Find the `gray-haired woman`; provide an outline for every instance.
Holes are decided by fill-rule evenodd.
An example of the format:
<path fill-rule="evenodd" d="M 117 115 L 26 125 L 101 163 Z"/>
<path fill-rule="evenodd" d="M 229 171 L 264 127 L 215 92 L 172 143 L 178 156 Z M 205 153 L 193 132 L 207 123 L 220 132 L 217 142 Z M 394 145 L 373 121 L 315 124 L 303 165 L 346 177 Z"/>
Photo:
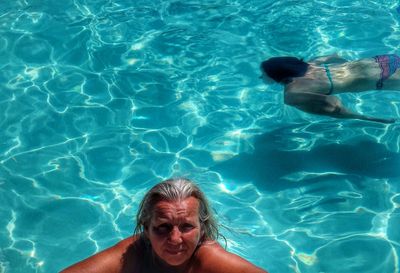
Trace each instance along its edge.
<path fill-rule="evenodd" d="M 148 273 L 176 273 L 260 273 L 267 272 L 236 255 L 228 252 L 217 243 L 218 229 L 206 198 L 199 188 L 188 179 L 170 179 L 155 185 L 145 196 L 141 203 L 137 216 L 137 225 L 133 236 L 123 240 L 114 246 L 84 260 L 62 271 L 62 273 Z"/>

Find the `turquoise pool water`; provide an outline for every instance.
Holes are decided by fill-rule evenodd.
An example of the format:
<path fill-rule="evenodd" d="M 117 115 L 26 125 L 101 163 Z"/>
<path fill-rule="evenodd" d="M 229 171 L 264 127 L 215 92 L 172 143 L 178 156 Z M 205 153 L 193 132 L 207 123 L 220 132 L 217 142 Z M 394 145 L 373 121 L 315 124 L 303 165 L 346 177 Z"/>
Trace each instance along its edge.
<path fill-rule="evenodd" d="M 54 272 L 109 246 L 132 233 L 137 206 L 145 192 L 155 183 L 172 176 L 186 176 L 198 182 L 210 198 L 228 242 L 227 248 L 270 272 L 399 272 L 400 231 L 400 126 L 312 116 L 283 105 L 281 86 L 265 86 L 259 79 L 259 63 L 270 56 L 289 55 L 309 58 L 336 53 L 352 60 L 384 53 L 399 53 L 400 19 L 397 0 L 332 1 L 208 0 L 184 1 L 128 0 L 112 1 L 40 1 L 22 0 L 0 2 L 0 273 Z M 341 95 L 345 105 L 364 113 L 400 119 L 400 101 L 398 92 L 367 92 Z"/>

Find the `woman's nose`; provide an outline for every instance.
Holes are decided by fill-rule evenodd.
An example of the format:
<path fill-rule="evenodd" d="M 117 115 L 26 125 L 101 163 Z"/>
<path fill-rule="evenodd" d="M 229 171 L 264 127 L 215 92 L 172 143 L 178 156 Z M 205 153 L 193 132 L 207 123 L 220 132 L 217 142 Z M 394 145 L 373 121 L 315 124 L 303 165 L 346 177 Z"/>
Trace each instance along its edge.
<path fill-rule="evenodd" d="M 169 241 L 172 243 L 178 244 L 182 242 L 182 236 L 181 236 L 182 234 L 178 227 L 176 226 L 174 226 L 171 231 L 169 237 Z"/>

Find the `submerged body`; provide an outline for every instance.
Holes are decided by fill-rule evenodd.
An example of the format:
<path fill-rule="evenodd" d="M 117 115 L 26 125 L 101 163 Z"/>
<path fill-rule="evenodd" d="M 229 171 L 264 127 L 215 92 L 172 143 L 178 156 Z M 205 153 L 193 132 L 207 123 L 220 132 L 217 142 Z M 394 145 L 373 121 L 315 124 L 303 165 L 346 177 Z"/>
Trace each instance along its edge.
<path fill-rule="evenodd" d="M 359 92 L 378 89 L 377 86 L 380 82 L 382 70 L 379 63 L 378 64 L 374 58 L 369 58 L 356 61 L 350 61 L 342 63 L 323 63 L 322 65 L 317 62 L 310 62 L 309 68 L 303 77 L 293 78 L 293 81 L 285 86 L 285 91 L 290 92 L 309 92 L 325 94 L 334 94 L 350 92 Z M 384 88 L 386 90 L 400 90 L 400 71 L 396 71 L 389 77 L 383 80 L 382 85 L 380 89 Z"/>
<path fill-rule="evenodd" d="M 261 67 L 264 79 L 268 84 L 272 80 L 284 84 L 284 95 L 285 103 L 292 106 L 309 113 L 324 115 L 340 118 L 353 118 L 388 123 L 393 123 L 394 119 L 384 119 L 365 116 L 351 111 L 345 108 L 337 97 L 333 96 L 335 94 L 351 92 L 360 92 L 374 90 L 400 90 L 400 58 L 392 54 L 390 55 L 382 55 L 371 58 L 363 59 L 355 61 L 348 61 L 338 56 L 332 56 L 317 58 L 307 63 L 297 60 L 302 67 L 300 71 L 296 71 L 296 64 L 291 67 L 285 67 L 285 61 L 291 62 L 291 57 L 284 57 L 272 58 L 264 62 Z M 279 78 L 275 75 L 284 75 Z"/>

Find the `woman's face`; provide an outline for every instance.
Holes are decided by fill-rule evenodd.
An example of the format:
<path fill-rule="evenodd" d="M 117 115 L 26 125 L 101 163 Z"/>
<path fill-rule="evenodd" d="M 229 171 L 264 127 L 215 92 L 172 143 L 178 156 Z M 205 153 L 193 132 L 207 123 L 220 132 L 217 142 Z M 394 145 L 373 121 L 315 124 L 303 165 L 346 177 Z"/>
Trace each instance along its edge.
<path fill-rule="evenodd" d="M 202 233 L 200 226 L 199 215 L 199 201 L 194 197 L 190 197 L 180 201 L 160 201 L 155 205 L 149 226 L 145 229 L 145 233 L 151 243 L 152 249 L 159 258 L 169 265 L 174 266 L 182 265 L 190 259 L 199 243 Z"/>

